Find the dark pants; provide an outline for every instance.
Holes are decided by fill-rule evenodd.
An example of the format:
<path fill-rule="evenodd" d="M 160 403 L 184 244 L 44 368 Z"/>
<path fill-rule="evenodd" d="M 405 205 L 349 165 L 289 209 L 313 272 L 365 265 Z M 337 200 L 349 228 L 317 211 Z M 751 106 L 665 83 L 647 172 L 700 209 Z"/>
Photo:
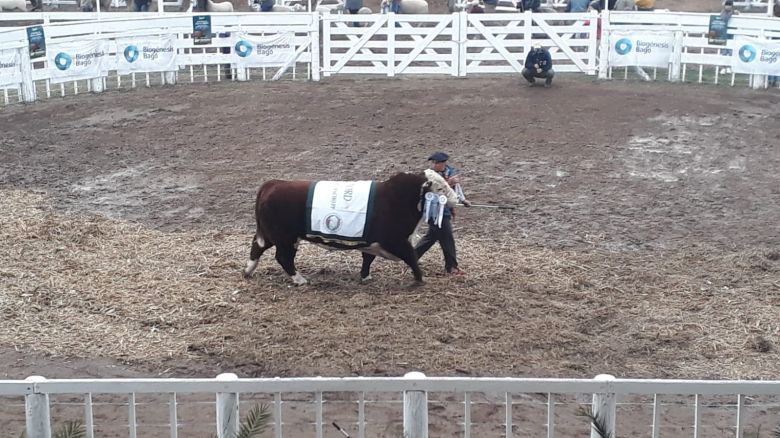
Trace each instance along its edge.
<path fill-rule="evenodd" d="M 134 11 L 137 12 L 149 12 L 149 9 L 150 1 L 140 2 L 137 0 L 134 3 Z"/>
<path fill-rule="evenodd" d="M 550 85 L 554 76 L 554 71 L 551 67 L 549 70 L 538 73 L 534 71 L 524 67 L 521 73 L 526 80 L 530 83 L 535 83 L 535 78 L 545 78 L 545 85 Z"/>
<path fill-rule="evenodd" d="M 360 8 L 350 8 L 348 9 L 347 9 L 350 14 L 358 14 Z M 361 26 L 359 22 L 353 22 L 352 21 L 351 26 L 355 27 L 359 27 Z"/>
<path fill-rule="evenodd" d="M 442 224 L 441 228 L 434 225 L 430 225 L 428 230 L 415 247 L 415 251 L 418 259 L 423 255 L 438 241 L 441 247 L 444 256 L 445 266 L 445 270 L 448 272 L 458 267 L 455 244 L 450 216 L 444 216 L 442 220 Z"/>

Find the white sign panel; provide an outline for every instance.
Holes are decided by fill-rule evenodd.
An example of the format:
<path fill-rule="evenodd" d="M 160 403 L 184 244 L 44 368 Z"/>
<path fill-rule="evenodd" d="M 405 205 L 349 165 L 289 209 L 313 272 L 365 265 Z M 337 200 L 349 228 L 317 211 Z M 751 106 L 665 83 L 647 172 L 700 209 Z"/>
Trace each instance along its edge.
<path fill-rule="evenodd" d="M 609 65 L 614 66 L 625 66 L 668 67 L 673 54 L 674 42 L 674 34 L 670 32 L 623 32 L 615 31 L 610 33 L 609 42 Z"/>
<path fill-rule="evenodd" d="M 279 34 L 261 37 L 248 35 L 244 33 L 239 34 L 234 41 L 234 50 L 237 67 L 280 67 L 292 62 L 295 55 L 294 32 L 284 32 Z"/>
<path fill-rule="evenodd" d="M 17 88 L 22 81 L 21 66 L 21 57 L 18 50 L 0 50 L 0 88 Z"/>
<path fill-rule="evenodd" d="M 47 48 L 47 55 L 49 75 L 51 83 L 60 83 L 74 80 L 98 78 L 106 75 L 110 67 L 111 61 L 108 55 L 108 42 L 103 40 L 95 40 L 91 41 L 81 41 L 53 44 Z"/>
<path fill-rule="evenodd" d="M 116 39 L 117 49 L 116 58 L 117 70 L 119 74 L 129 74 L 135 72 L 168 72 L 177 70 L 175 40 L 174 34 L 156 37 L 133 37 Z"/>
<path fill-rule="evenodd" d="M 761 40 L 750 38 L 740 38 L 735 40 L 733 46 L 731 64 L 733 72 L 737 73 L 770 75 L 780 75 L 780 41 L 775 41 Z"/>

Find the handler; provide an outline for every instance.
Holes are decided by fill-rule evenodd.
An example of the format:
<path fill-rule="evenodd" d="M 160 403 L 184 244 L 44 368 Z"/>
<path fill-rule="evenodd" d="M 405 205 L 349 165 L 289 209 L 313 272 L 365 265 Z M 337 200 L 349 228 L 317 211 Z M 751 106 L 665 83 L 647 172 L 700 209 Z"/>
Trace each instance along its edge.
<path fill-rule="evenodd" d="M 441 247 L 443 253 L 445 265 L 445 269 L 448 274 L 455 276 L 464 276 L 465 272 L 459 268 L 456 255 L 456 250 L 451 221 L 454 216 L 454 211 L 450 208 L 445 208 L 441 224 L 441 227 L 429 223 L 429 227 L 427 232 L 415 246 L 415 250 L 418 260 L 438 241 Z M 431 168 L 442 176 L 457 193 L 460 201 L 465 206 L 471 206 L 470 202 L 466 200 L 462 190 L 460 188 L 457 176 L 458 170 L 447 164 L 449 158 L 448 154 L 441 152 L 436 152 L 427 159 L 431 162 Z"/>

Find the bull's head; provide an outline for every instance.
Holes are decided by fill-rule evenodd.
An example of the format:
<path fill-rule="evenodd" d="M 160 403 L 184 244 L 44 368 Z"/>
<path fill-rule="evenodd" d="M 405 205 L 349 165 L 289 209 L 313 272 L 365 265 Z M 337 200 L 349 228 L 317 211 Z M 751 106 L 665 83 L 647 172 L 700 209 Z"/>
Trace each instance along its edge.
<path fill-rule="evenodd" d="M 457 204 L 458 200 L 457 194 L 455 192 L 441 175 L 431 169 L 426 169 L 424 172 L 426 179 L 421 188 L 421 200 L 425 195 L 426 193 L 430 191 L 446 196 L 447 200 L 446 206 L 451 208 Z"/>

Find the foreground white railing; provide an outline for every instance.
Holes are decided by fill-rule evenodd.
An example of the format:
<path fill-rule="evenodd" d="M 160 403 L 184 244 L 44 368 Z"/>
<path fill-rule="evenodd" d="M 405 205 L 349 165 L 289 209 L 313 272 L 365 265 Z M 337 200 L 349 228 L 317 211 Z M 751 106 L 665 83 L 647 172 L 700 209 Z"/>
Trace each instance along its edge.
<path fill-rule="evenodd" d="M 403 435 L 414 438 L 428 436 L 429 394 L 452 393 L 462 394 L 462 415 L 451 414 L 447 421 L 461 431 L 453 435 L 470 437 L 473 429 L 472 412 L 474 394 L 493 394 L 502 396 L 505 411 L 502 436 L 513 437 L 516 400 L 523 394 L 544 394 L 545 412 L 529 420 L 543 420 L 547 438 L 556 436 L 556 424 L 564 423 L 564 416 L 556 413 L 557 399 L 576 394 L 592 396 L 591 413 L 605 419 L 604 425 L 612 432 L 616 432 L 616 424 L 626 424 L 638 419 L 620 417 L 616 408 L 634 396 L 653 396 L 650 430 L 644 436 L 658 437 L 661 429 L 661 395 L 694 395 L 692 422 L 694 438 L 702 436 L 703 396 L 723 395 L 735 397 L 736 421 L 729 427 L 737 438 L 742 438 L 748 421 L 745 408 L 747 396 L 770 396 L 774 401 L 780 394 L 780 381 L 733 381 L 616 379 L 609 375 L 600 375 L 593 379 L 477 378 L 428 377 L 420 373 L 409 373 L 402 378 L 387 377 L 369 378 L 305 378 L 239 379 L 233 374 L 223 374 L 214 379 L 85 379 L 49 380 L 35 376 L 22 381 L 0 381 L 0 397 L 24 396 L 25 400 L 26 432 L 29 438 L 51 437 L 51 414 L 50 397 L 66 394 L 82 394 L 87 437 L 94 437 L 93 395 L 102 394 L 127 395 L 128 437 L 140 436 L 136 397 L 145 394 L 161 394 L 168 399 L 168 436 L 177 437 L 180 429 L 177 396 L 181 394 L 216 394 L 215 428 L 219 437 L 230 436 L 238 429 L 239 400 L 254 394 L 265 394 L 273 397 L 273 428 L 275 437 L 284 437 L 282 415 L 283 393 L 313 393 L 314 412 L 306 411 L 315 436 L 319 438 L 331 422 L 323 419 L 324 393 L 358 393 L 357 421 L 347 424 L 352 429 L 356 428 L 358 437 L 366 437 L 366 393 L 395 393 L 403 395 Z M 584 422 L 580 435 L 587 433 L 588 422 Z M 780 410 L 775 418 L 770 420 L 780 424 Z M 761 410 L 772 413 L 772 409 L 763 406 Z M 297 432 L 293 436 L 303 436 Z"/>

